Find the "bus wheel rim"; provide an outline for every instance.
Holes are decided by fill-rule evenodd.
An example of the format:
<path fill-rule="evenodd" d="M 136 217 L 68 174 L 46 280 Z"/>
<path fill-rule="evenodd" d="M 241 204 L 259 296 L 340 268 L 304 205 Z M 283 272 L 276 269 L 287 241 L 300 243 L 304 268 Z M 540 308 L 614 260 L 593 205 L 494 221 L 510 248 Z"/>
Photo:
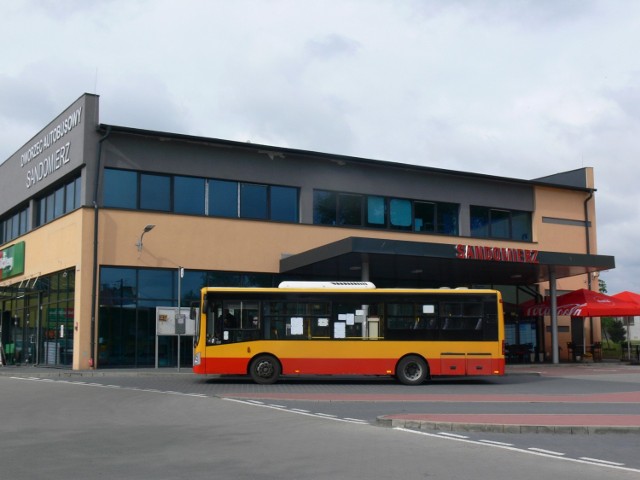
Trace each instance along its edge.
<path fill-rule="evenodd" d="M 261 361 L 256 367 L 256 372 L 260 377 L 265 378 L 270 378 L 274 373 L 274 367 L 272 363 L 266 360 L 265 361 Z"/>
<path fill-rule="evenodd" d="M 412 363 L 407 364 L 404 370 L 405 377 L 411 380 L 415 380 L 419 378 L 422 374 L 422 369 L 419 364 L 415 362 L 410 362 Z"/>

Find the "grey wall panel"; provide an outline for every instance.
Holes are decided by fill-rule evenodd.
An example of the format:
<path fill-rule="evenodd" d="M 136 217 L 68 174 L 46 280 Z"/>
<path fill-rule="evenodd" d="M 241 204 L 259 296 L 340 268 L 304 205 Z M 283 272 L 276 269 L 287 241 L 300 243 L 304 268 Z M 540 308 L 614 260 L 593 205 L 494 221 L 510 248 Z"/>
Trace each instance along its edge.
<path fill-rule="evenodd" d="M 98 96 L 85 94 L 76 101 L 32 138 L 0 166 L 0 214 L 36 195 L 84 166 L 88 159 L 95 158 L 95 149 L 96 129 L 98 118 Z"/>
<path fill-rule="evenodd" d="M 259 147 L 247 144 L 246 148 L 161 138 L 153 136 L 132 135 L 115 133 L 105 143 L 105 166 L 117 168 L 263 183 L 297 186 L 301 188 L 301 208 L 303 222 L 310 223 L 313 189 L 323 189 L 347 192 L 457 203 L 464 206 L 475 205 L 530 211 L 534 210 L 534 193 L 533 186 L 521 183 L 514 183 L 476 176 L 452 175 L 398 164 L 397 168 L 386 163 L 378 165 L 373 162 L 352 163 L 344 160 L 308 155 L 260 151 Z"/>

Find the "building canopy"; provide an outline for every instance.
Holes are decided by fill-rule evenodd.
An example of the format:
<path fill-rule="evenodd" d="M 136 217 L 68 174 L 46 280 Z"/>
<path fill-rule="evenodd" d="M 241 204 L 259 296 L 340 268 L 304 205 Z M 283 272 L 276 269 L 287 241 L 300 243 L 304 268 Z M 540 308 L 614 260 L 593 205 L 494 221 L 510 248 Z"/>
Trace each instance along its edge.
<path fill-rule="evenodd" d="M 350 237 L 293 255 L 283 257 L 280 262 L 280 273 L 329 279 L 383 279 L 390 283 L 405 285 L 409 282 L 451 287 L 474 285 L 529 285 L 550 280 L 550 272 L 555 272 L 555 278 L 560 278 L 592 273 L 615 268 L 614 257 L 610 256 L 540 251 L 526 247 L 521 248 L 478 245 L 430 243 L 356 237 Z"/>

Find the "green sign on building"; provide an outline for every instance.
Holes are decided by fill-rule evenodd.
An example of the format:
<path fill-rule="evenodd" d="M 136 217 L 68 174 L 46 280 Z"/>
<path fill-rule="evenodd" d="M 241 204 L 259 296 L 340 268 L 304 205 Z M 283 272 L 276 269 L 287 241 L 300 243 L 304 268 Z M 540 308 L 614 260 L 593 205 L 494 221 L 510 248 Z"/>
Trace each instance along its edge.
<path fill-rule="evenodd" d="M 24 266 L 25 244 L 24 242 L 20 242 L 0 251 L 0 280 L 2 280 L 19 275 L 24 274 Z"/>

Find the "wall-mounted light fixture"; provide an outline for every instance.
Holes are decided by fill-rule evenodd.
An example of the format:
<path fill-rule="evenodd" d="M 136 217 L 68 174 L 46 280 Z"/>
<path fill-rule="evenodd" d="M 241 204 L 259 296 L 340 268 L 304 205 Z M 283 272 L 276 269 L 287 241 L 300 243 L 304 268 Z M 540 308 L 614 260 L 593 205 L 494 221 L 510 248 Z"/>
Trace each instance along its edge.
<path fill-rule="evenodd" d="M 140 238 L 136 244 L 137 247 L 139 252 L 143 251 L 142 250 L 143 244 L 143 236 L 148 232 L 152 230 L 155 226 L 154 224 L 149 224 L 145 226 Z"/>

